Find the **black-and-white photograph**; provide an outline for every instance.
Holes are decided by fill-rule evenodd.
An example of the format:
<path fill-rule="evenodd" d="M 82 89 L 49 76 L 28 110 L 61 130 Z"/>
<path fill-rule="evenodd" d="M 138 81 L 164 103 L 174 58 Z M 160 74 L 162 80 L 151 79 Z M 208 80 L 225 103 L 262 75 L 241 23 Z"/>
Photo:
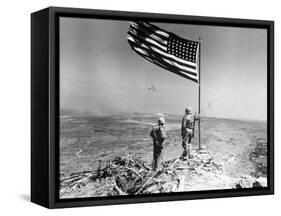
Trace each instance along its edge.
<path fill-rule="evenodd" d="M 59 199 L 156 194 L 197 191 L 267 187 L 267 63 L 267 30 L 260 28 L 237 27 L 156 22 L 149 22 L 145 20 L 117 20 L 86 18 L 60 17 L 59 22 L 60 123 L 59 164 Z"/>

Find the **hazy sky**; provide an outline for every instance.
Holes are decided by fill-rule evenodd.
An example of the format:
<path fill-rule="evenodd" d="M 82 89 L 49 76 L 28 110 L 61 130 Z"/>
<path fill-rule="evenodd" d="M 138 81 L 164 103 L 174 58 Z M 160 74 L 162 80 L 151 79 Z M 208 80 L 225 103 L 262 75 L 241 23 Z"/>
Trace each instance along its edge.
<path fill-rule="evenodd" d="M 92 19 L 61 18 L 60 23 L 60 78 L 61 92 L 60 96 L 61 108 L 89 112 L 98 115 L 129 112 L 182 114 L 187 106 L 191 106 L 195 112 L 198 108 L 198 91 L 197 84 L 161 68 L 142 58 L 131 49 L 126 38 L 130 22 Z M 266 84 L 267 74 L 267 61 L 266 30 L 262 29 L 239 28 L 173 24 L 153 23 L 161 28 L 165 29 L 187 39 L 195 40 L 202 37 L 201 65 L 201 114 L 205 116 L 245 119 L 266 120 L 267 104 L 267 88 Z"/>

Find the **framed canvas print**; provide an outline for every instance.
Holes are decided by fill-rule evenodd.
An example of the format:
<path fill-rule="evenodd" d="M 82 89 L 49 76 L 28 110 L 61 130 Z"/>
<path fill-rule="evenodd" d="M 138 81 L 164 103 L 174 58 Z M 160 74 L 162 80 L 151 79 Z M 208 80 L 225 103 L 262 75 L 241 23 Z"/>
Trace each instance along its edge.
<path fill-rule="evenodd" d="M 273 81 L 274 73 L 274 21 L 268 21 L 127 12 L 50 7 L 33 13 L 31 17 L 31 99 L 32 132 L 31 153 L 31 201 L 50 208 L 149 202 L 273 194 L 274 190 L 274 130 Z"/>

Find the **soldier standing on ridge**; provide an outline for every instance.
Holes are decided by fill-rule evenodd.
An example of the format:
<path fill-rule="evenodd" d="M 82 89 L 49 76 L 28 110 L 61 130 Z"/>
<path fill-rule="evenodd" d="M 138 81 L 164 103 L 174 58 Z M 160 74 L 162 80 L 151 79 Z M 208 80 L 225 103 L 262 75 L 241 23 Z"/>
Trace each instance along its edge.
<path fill-rule="evenodd" d="M 195 117 L 192 113 L 192 109 L 189 107 L 185 109 L 185 114 L 182 119 L 181 130 L 182 141 L 182 145 L 184 150 L 181 158 L 183 159 L 190 156 L 191 142 L 191 141 L 194 136 Z"/>
<path fill-rule="evenodd" d="M 163 156 L 163 146 L 166 136 L 165 128 L 164 127 L 165 121 L 164 117 L 160 117 L 158 121 L 158 125 L 154 126 L 153 127 L 150 133 L 150 135 L 153 139 L 153 165 L 152 163 L 153 169 L 154 171 L 158 170 L 160 166 L 161 160 Z"/>

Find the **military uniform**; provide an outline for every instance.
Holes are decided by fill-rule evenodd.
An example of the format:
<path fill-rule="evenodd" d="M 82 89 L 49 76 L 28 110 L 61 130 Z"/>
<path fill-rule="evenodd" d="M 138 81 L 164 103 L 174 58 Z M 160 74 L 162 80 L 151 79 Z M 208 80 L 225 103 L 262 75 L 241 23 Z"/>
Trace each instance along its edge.
<path fill-rule="evenodd" d="M 181 131 L 182 141 L 182 145 L 184 149 L 184 151 L 182 156 L 185 157 L 189 153 L 188 151 L 187 144 L 188 146 L 191 142 L 191 140 L 194 135 L 194 128 L 195 118 L 193 114 L 191 113 L 189 113 L 185 115 L 182 120 Z"/>
<path fill-rule="evenodd" d="M 153 139 L 153 169 L 155 170 L 159 169 L 162 157 L 163 157 L 163 145 L 166 137 L 166 133 L 163 125 L 158 125 L 153 127 L 150 133 L 150 135 Z"/>

